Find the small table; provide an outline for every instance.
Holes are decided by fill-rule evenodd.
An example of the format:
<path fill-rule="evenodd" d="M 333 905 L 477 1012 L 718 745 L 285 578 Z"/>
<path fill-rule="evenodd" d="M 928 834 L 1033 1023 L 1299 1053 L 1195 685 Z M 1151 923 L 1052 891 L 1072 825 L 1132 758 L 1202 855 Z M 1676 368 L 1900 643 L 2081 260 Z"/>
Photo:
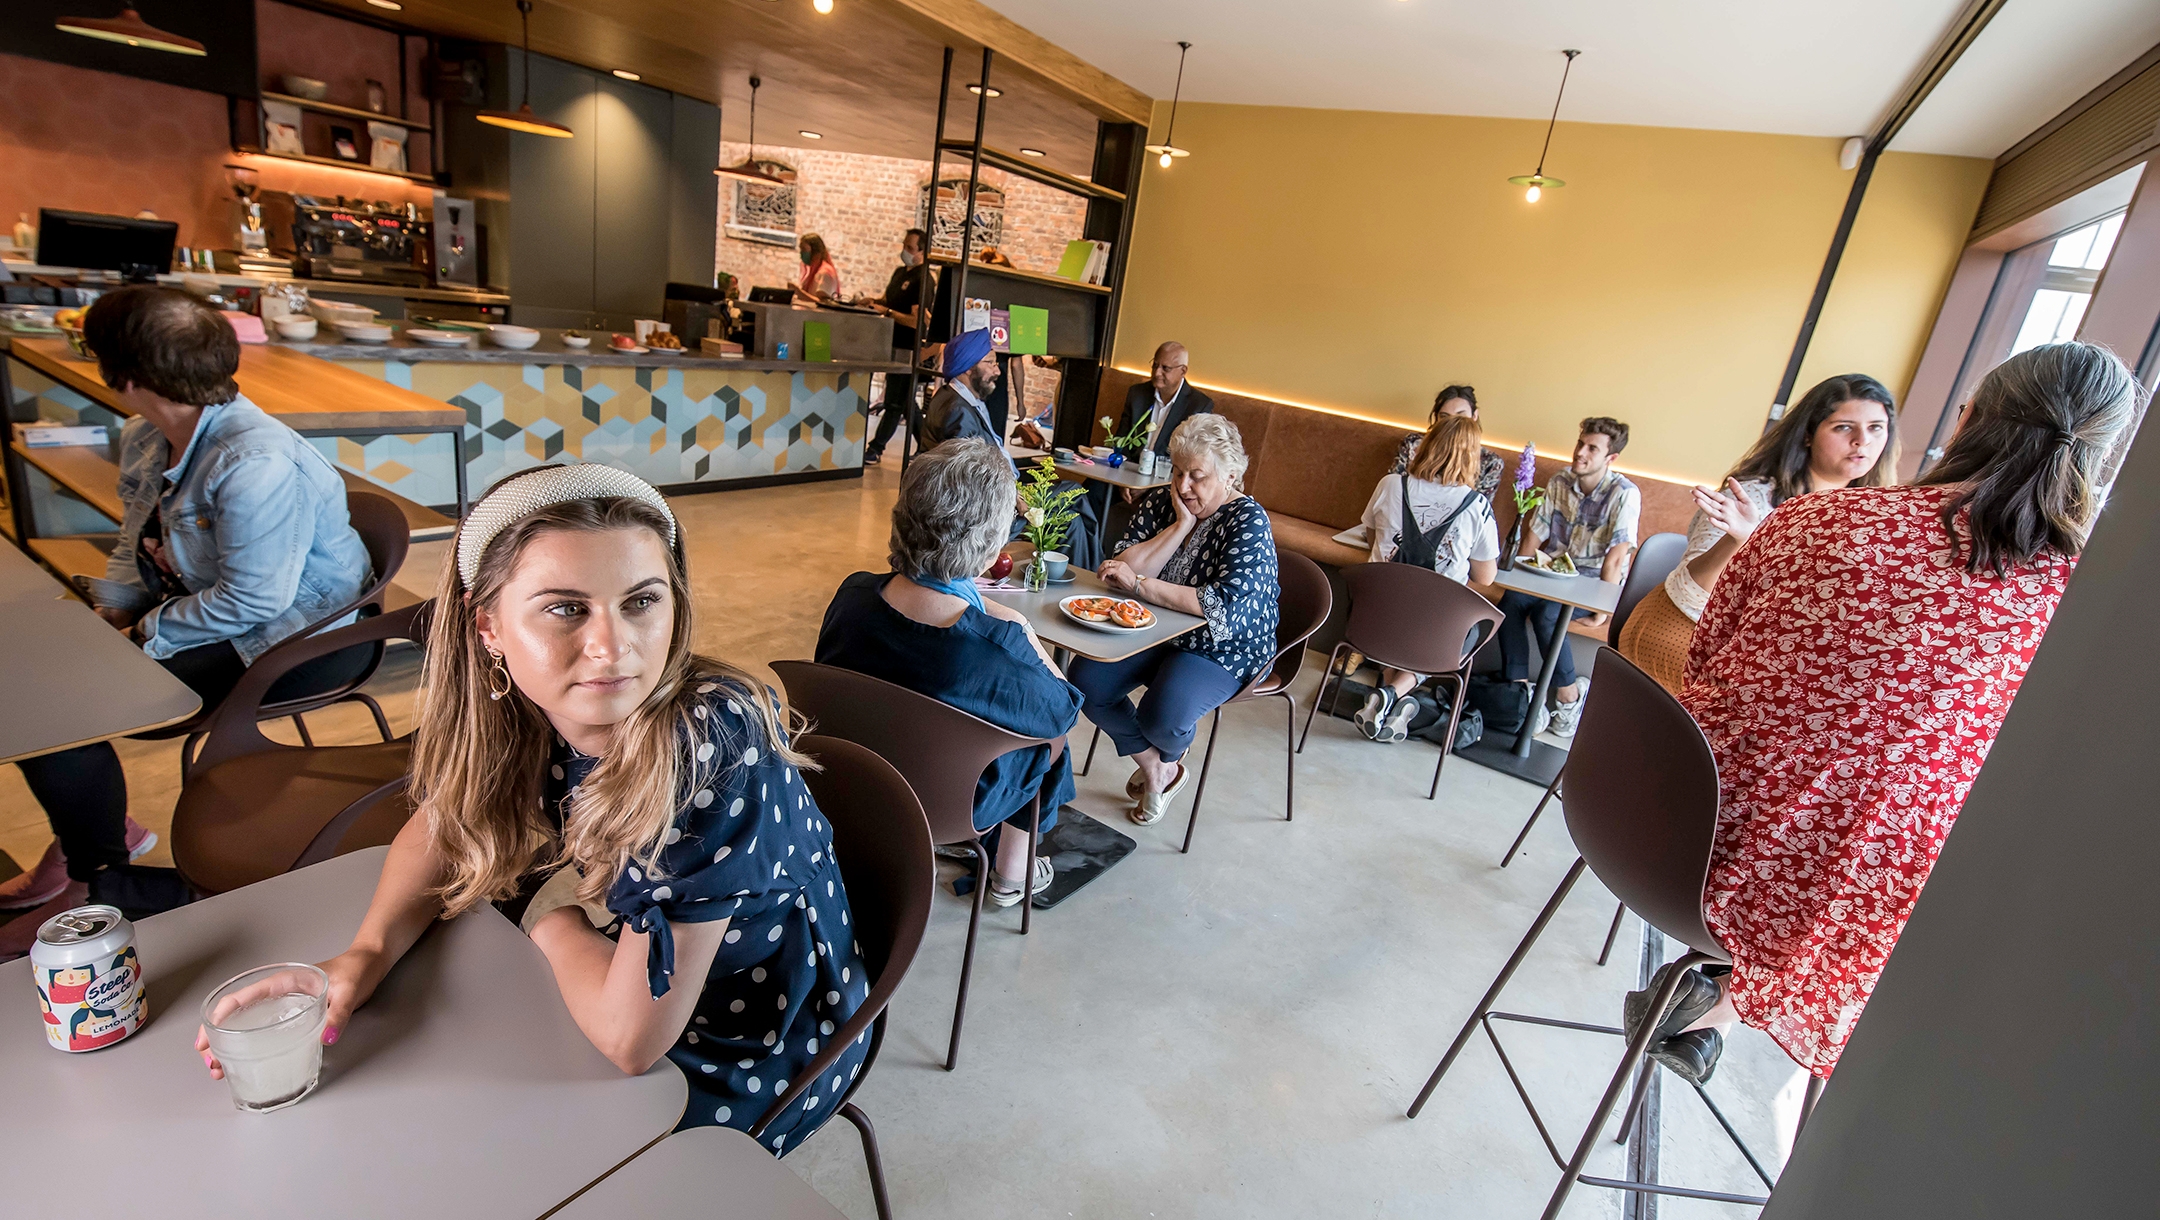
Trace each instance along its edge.
<path fill-rule="evenodd" d="M 0 605 L 21 601 L 46 601 L 68 596 L 67 590 L 58 585 L 38 563 L 12 545 L 0 539 Z"/>
<path fill-rule="evenodd" d="M 47 596 L 0 601 L 0 691 L 0 764 L 185 722 L 202 708 L 197 694 L 81 602 L 63 598 L 61 586 L 46 577 Z M 0 578 L 12 591 L 18 583 L 9 575 Z"/>
<path fill-rule="evenodd" d="M 1083 462 L 1068 462 L 1040 450 L 1018 445 L 1008 445 L 1008 453 L 1017 463 L 1030 463 L 1044 456 L 1051 456 L 1056 470 L 1067 477 L 1098 482 L 1137 492 L 1170 485 L 1171 480 L 1166 470 L 1158 468 L 1155 474 L 1143 475 L 1129 462 L 1115 468 L 1099 461 Z"/>
<path fill-rule="evenodd" d="M 728 1127 L 702 1126 L 684 1130 L 656 1144 L 556 1212 L 550 1220 L 620 1220 L 625 1217 L 697 1217 L 701 1220 L 847 1220 L 791 1170 L 742 1132 Z"/>
<path fill-rule="evenodd" d="M 1135 598 L 1147 604 L 1156 617 L 1153 625 L 1140 631 L 1116 631 L 1092 627 L 1068 618 L 1057 604 L 1067 597 L 1085 595 L 1124 599 L 1131 596 L 1111 589 L 1093 573 L 1072 567 L 1073 580 L 1031 593 L 1021 589 L 982 589 L 983 594 L 1024 613 L 1040 640 L 1078 656 L 1105 663 L 1122 660 L 1203 626 L 1206 620 Z"/>
<path fill-rule="evenodd" d="M 225 1083 L 211 1080 L 193 1049 L 200 1003 L 220 982 L 261 963 L 322 960 L 345 949 L 373 894 L 387 848 L 360 851 L 143 920 L 136 933 L 149 991 L 149 1021 L 128 1040 L 95 1052 L 63 1054 L 45 1043 L 27 958 L 0 966 L 0 1074 L 10 1088 L 0 1133 L 22 1171 L 8 1175 L 9 1214 L 60 1215 L 81 1212 L 85 1189 L 98 1182 L 131 1184 L 161 1214 L 241 1218 L 438 1216 L 538 1218 L 666 1134 L 682 1115 L 688 1091 L 678 1068 L 665 1058 L 643 1076 L 628 1079 L 591 1045 L 568 1014 L 544 957 L 516 928 L 487 905 L 425 933 L 327 1053 L 317 1092 L 289 1110 L 253 1115 L 232 1108 Z"/>
<path fill-rule="evenodd" d="M 1535 686 L 1530 712 L 1521 732 L 1508 742 L 1507 735 L 1490 730 L 1478 743 L 1457 752 L 1459 756 L 1545 788 L 1558 776 L 1567 756 L 1567 751 L 1536 741 L 1530 730 L 1537 710 L 1548 698 L 1561 649 L 1568 646 L 1567 635 L 1573 611 L 1561 613 L 1550 636 L 1540 643 L 1544 661 Z M 1591 576 L 1552 577 L 1511 569 L 1497 573 L 1494 585 L 1575 608 L 1609 614 L 1617 607 L 1621 586 Z"/>

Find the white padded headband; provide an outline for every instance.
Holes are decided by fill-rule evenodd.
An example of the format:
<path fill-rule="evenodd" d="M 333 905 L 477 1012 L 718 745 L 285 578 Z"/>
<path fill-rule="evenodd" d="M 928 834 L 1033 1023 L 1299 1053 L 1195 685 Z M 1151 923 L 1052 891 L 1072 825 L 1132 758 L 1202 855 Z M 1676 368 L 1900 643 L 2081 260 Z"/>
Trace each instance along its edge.
<path fill-rule="evenodd" d="M 637 475 L 591 462 L 544 467 L 498 484 L 475 505 L 459 528 L 457 547 L 458 571 L 467 592 L 475 586 L 483 552 L 499 533 L 527 515 L 555 504 L 587 499 L 626 498 L 640 500 L 657 509 L 668 520 L 668 546 L 676 546 L 677 522 L 661 494 Z"/>

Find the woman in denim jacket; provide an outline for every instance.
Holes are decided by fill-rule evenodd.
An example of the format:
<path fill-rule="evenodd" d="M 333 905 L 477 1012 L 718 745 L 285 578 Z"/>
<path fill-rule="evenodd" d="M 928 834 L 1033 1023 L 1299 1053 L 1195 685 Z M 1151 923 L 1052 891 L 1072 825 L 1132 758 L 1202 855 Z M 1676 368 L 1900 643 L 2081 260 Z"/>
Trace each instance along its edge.
<path fill-rule="evenodd" d="M 141 609 L 104 605 L 97 611 L 200 694 L 206 707 L 216 707 L 263 652 L 356 598 L 372 577 L 369 556 L 348 519 L 345 488 L 338 474 L 304 439 L 241 396 L 233 379 L 240 355 L 236 334 L 219 312 L 181 291 L 132 286 L 102 296 L 85 317 L 85 339 L 98 359 L 101 375 L 133 416 L 122 429 L 119 491 L 126 510 L 106 579 L 141 590 Z M 24 948 L 42 916 L 86 900 L 93 875 L 148 851 L 155 837 L 126 819 L 125 777 L 112 745 L 100 742 L 19 763 L 57 837 L 37 867 L 0 887 L 0 907 L 41 907 L 0 929 L 0 959 Z M 364 646 L 312 661 L 281 680 L 269 697 L 279 700 L 328 689 L 352 677 L 369 655 Z"/>

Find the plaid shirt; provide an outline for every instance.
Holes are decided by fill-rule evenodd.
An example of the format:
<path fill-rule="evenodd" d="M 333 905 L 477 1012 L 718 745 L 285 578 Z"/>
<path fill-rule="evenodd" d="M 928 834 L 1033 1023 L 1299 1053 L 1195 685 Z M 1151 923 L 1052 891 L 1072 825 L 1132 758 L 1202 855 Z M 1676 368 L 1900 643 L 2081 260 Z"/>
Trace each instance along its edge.
<path fill-rule="evenodd" d="M 1640 489 L 1617 471 L 1609 471 L 1596 491 L 1586 496 L 1579 490 L 1572 469 L 1562 469 L 1549 481 L 1544 498 L 1533 514 L 1529 528 L 1541 538 L 1540 549 L 1548 554 L 1567 553 L 1578 571 L 1584 575 L 1599 576 L 1606 553 L 1614 546 L 1636 544 L 1641 503 Z"/>

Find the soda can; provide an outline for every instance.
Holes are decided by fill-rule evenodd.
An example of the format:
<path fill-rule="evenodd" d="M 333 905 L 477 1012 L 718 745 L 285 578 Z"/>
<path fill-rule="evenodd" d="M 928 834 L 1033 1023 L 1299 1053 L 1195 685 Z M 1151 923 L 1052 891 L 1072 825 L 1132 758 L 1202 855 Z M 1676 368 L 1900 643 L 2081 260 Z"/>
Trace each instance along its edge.
<path fill-rule="evenodd" d="M 119 909 L 105 904 L 74 908 L 42 923 L 30 956 L 48 1041 L 57 1049 L 68 1052 L 90 1051 L 117 1043 L 136 1031 L 147 1015 L 147 999 L 136 951 L 134 926 Z"/>

